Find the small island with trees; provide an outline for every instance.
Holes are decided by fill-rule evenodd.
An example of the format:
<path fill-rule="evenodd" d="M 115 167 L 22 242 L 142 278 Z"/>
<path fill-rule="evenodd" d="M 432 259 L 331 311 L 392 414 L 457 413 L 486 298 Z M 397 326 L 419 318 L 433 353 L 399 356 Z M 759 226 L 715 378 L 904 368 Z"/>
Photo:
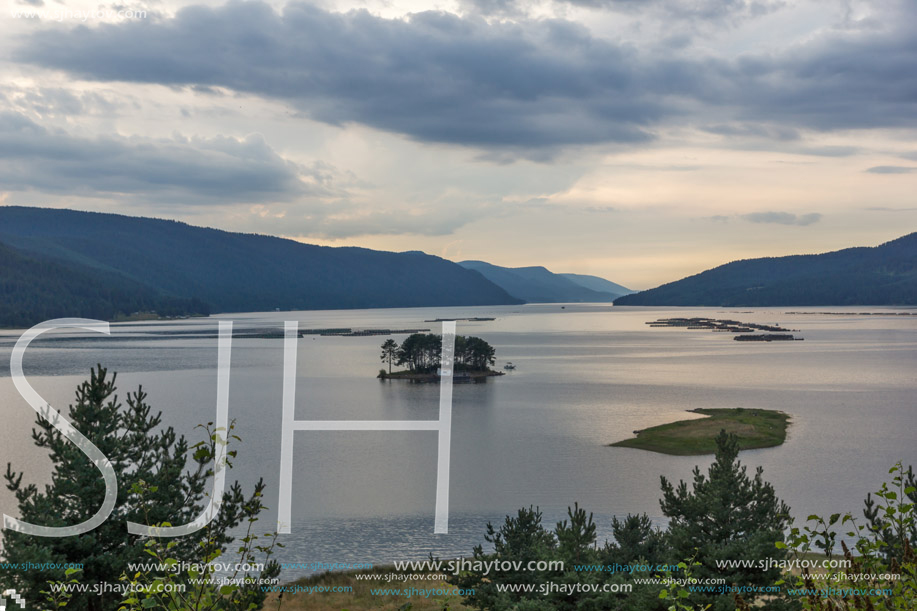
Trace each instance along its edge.
<path fill-rule="evenodd" d="M 381 359 L 388 369 L 381 369 L 377 377 L 381 379 L 404 379 L 423 382 L 438 380 L 442 348 L 442 339 L 439 334 L 414 333 L 406 338 L 400 345 L 393 339 L 387 339 L 381 346 Z M 456 381 L 485 381 L 488 377 L 505 375 L 489 368 L 495 363 L 495 349 L 483 339 L 472 336 L 456 336 L 454 354 L 453 374 Z M 393 366 L 406 366 L 407 370 L 393 371 Z"/>

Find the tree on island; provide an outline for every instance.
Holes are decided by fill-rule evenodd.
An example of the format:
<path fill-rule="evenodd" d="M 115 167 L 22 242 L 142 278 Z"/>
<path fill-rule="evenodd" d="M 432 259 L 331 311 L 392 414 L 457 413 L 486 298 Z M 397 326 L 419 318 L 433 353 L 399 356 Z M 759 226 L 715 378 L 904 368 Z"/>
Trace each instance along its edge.
<path fill-rule="evenodd" d="M 381 356 L 381 360 L 388 363 L 388 371 L 391 375 L 392 365 L 393 361 L 397 360 L 398 356 L 399 348 L 398 344 L 393 339 L 389 338 L 382 344 L 381 348 L 382 352 Z"/>
<path fill-rule="evenodd" d="M 412 373 L 432 373 L 440 366 L 442 343 L 441 335 L 416 333 L 407 337 L 399 348 L 394 340 L 388 339 L 382 345 L 381 361 L 389 363 L 389 375 L 393 359 L 397 365 L 406 365 Z M 455 336 L 454 369 L 458 371 L 487 371 L 495 362 L 495 348 L 483 339 L 472 336 Z"/>
<path fill-rule="evenodd" d="M 488 343 L 480 338 L 471 336 L 456 336 L 455 353 L 456 369 L 461 370 L 486 371 L 490 365 L 495 364 L 495 349 Z"/>
<path fill-rule="evenodd" d="M 397 365 L 407 365 L 412 372 L 427 373 L 435 371 L 439 367 L 442 347 L 440 335 L 415 333 L 406 338 L 399 348 Z"/>

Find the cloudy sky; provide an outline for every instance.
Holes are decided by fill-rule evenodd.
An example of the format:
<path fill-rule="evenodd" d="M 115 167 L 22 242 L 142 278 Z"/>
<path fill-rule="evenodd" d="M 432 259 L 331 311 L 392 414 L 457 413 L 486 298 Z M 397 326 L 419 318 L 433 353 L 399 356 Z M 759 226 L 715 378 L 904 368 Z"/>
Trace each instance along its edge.
<path fill-rule="evenodd" d="M 62 207 L 171 218 L 231 230 L 267 233 L 319 244 L 424 251 L 454 260 L 481 259 L 507 266 L 544 265 L 554 271 L 598 274 L 634 288 L 647 288 L 738 258 L 824 251 L 855 245 L 875 245 L 917 229 L 917 2 L 906 0 L 340 0 L 297 1 L 135 0 L 100 5 L 97 0 L 9 0 L 0 29 L 0 203 Z"/>

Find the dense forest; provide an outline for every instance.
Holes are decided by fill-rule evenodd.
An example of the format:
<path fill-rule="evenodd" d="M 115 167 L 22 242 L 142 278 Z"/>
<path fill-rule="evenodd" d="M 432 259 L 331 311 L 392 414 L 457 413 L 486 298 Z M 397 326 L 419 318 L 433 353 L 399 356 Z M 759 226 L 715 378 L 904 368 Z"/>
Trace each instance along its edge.
<path fill-rule="evenodd" d="M 870 305 L 917 305 L 917 232 L 876 247 L 851 248 L 823 254 L 754 259 L 737 261 L 649 290 L 615 299 L 615 305 L 688 306 L 743 306 Z"/>
<path fill-rule="evenodd" d="M 53 318 L 76 317 L 111 320 L 138 312 L 155 312 L 162 316 L 209 315 L 209 306 L 197 299 L 187 299 L 167 296 L 115 275 L 76 265 L 58 262 L 45 257 L 25 254 L 0 243 L 0 327 L 24 327 Z"/>
<path fill-rule="evenodd" d="M 0 206 L 0 243 L 5 245 L 0 283 L 17 287 L 15 293 L 7 289 L 0 293 L 0 326 L 21 326 L 45 320 L 49 311 L 72 316 L 94 313 L 94 317 L 111 318 L 107 313 L 154 309 L 161 314 L 170 307 L 190 313 L 204 304 L 218 312 L 512 304 L 521 303 L 476 272 L 441 258 L 417 252 L 394 253 L 358 248 L 321 247 L 263 235 L 242 234 L 191 226 L 181 222 L 66 210 Z M 49 275 L 44 281 L 37 278 L 39 260 Z"/>

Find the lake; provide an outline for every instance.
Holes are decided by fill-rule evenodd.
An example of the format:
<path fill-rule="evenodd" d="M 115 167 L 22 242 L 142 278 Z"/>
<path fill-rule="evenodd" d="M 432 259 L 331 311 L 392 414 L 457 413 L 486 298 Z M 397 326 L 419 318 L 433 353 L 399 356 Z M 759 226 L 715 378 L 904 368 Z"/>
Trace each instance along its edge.
<path fill-rule="evenodd" d="M 485 524 L 527 505 L 539 506 L 552 524 L 576 501 L 595 514 L 601 540 L 609 536 L 611 516 L 645 512 L 661 525 L 659 477 L 689 479 L 695 464 L 705 470 L 712 457 L 676 457 L 605 445 L 632 435 L 634 430 L 686 418 L 685 410 L 703 407 L 745 407 L 783 410 L 792 416 L 787 443 L 776 448 L 743 452 L 739 457 L 752 471 L 759 465 L 797 517 L 860 509 L 866 493 L 876 488 L 893 462 L 917 463 L 914 427 L 917 422 L 917 316 L 898 316 L 914 310 L 887 308 L 632 308 L 597 304 L 544 305 L 231 314 L 202 319 L 112 324 L 112 337 L 45 335 L 27 351 L 24 368 L 32 386 L 54 406 L 65 409 L 75 389 L 97 362 L 118 373 L 120 396 L 142 384 L 155 410 L 163 410 L 165 423 L 197 441 L 196 424 L 214 419 L 217 355 L 215 333 L 218 320 L 233 320 L 236 332 L 282 326 L 284 320 L 298 320 L 301 328 L 440 328 L 424 320 L 453 317 L 495 317 L 494 321 L 459 321 L 458 334 L 481 336 L 497 349 L 497 368 L 511 360 L 518 369 L 481 384 L 458 384 L 454 387 L 449 535 L 433 535 L 437 445 L 435 432 L 297 432 L 295 436 L 292 534 L 284 536 L 280 562 L 373 562 L 467 555 L 483 538 Z M 356 337 L 307 336 L 299 340 L 296 419 L 432 420 L 438 417 L 439 385 L 377 380 L 383 336 Z M 262 475 L 269 486 L 261 529 L 274 529 L 280 449 L 283 340 L 235 338 L 233 342 L 230 413 L 243 440 L 231 477 L 249 486 Z M 46 482 L 49 463 L 28 436 L 35 415 L 14 389 L 7 364 L 18 331 L 0 331 L 0 402 L 5 426 L 0 429 L 0 461 L 27 470 L 26 481 Z M 729 333 L 650 327 L 645 323 L 669 316 L 724 318 L 798 329 L 803 342 L 735 342 Z M 3 488 L 0 509 L 15 514 L 15 500 Z M 289 569 L 284 578 L 310 572 Z"/>

